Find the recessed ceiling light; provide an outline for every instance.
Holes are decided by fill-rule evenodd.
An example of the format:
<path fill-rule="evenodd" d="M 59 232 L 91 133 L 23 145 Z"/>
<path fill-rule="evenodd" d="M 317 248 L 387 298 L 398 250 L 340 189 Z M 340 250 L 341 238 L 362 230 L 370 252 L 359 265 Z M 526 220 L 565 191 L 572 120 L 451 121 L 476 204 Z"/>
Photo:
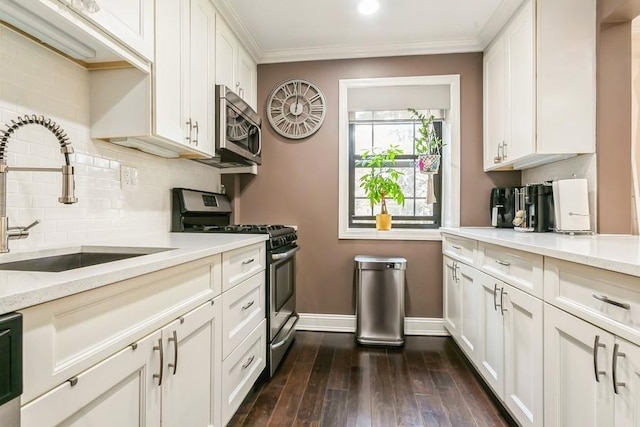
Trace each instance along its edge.
<path fill-rule="evenodd" d="M 361 0 L 358 6 L 358 9 L 361 14 L 368 15 L 372 14 L 378 11 L 380 5 L 379 4 L 377 0 Z"/>

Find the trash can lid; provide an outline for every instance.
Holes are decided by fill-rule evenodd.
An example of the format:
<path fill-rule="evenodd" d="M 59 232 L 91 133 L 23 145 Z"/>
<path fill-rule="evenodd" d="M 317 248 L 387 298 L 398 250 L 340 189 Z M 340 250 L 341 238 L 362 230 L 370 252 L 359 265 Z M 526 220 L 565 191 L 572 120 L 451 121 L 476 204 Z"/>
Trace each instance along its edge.
<path fill-rule="evenodd" d="M 407 259 L 400 257 L 386 257 L 362 255 L 357 255 L 354 259 L 355 264 L 357 269 L 392 269 L 406 269 Z"/>

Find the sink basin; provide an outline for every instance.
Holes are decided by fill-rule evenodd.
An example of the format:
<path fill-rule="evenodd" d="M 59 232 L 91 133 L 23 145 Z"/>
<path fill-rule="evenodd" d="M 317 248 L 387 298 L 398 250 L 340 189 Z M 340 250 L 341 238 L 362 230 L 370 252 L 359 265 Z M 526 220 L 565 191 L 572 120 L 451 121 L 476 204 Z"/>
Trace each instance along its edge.
<path fill-rule="evenodd" d="M 82 247 L 79 251 L 75 252 L 20 260 L 8 262 L 0 263 L 0 270 L 26 271 L 41 272 L 60 272 L 137 257 L 172 250 L 172 248 L 148 248 L 126 247 Z"/>

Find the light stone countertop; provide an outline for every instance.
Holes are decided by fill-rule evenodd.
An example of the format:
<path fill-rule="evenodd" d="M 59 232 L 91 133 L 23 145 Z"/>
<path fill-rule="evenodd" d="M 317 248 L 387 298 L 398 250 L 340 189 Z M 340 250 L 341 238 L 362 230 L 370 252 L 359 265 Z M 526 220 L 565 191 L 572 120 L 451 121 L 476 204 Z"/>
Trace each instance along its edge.
<path fill-rule="evenodd" d="M 640 236 L 632 235 L 577 235 L 573 236 L 555 233 L 531 233 L 517 232 L 510 229 L 501 229 L 489 227 L 483 228 L 464 227 L 460 228 L 443 228 L 439 229 L 444 233 L 468 238 L 564 260 L 640 277 Z"/>
<path fill-rule="evenodd" d="M 73 245 L 23 253 L 15 252 L 0 255 L 0 263 L 15 261 L 36 256 L 49 256 L 79 251 L 82 246 L 98 247 L 103 246 L 123 248 L 175 248 L 171 250 L 62 272 L 34 272 L 0 271 L 0 314 L 14 311 L 31 306 L 96 288 L 217 254 L 267 240 L 267 235 L 252 234 L 212 234 L 190 233 L 170 233 L 166 232 L 143 237 L 137 236 L 129 241 L 121 239 L 114 241 L 96 241 L 81 245 Z M 121 252 L 134 252 L 133 249 Z"/>

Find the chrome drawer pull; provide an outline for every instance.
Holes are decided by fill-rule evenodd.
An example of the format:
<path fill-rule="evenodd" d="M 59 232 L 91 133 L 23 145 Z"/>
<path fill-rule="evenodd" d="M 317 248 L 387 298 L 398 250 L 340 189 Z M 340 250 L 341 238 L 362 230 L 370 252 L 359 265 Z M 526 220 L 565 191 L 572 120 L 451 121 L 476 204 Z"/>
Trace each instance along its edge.
<path fill-rule="evenodd" d="M 242 368 L 243 370 L 247 368 L 251 365 L 254 360 L 255 356 L 251 356 L 242 366 Z"/>
<path fill-rule="evenodd" d="M 512 265 L 508 262 L 500 260 L 495 260 L 495 262 L 503 266 L 509 266 Z"/>
<path fill-rule="evenodd" d="M 606 348 L 606 345 L 602 344 L 599 342 L 600 338 L 598 334 L 595 337 L 593 353 L 593 359 L 594 371 L 596 382 L 600 382 L 599 377 L 601 375 L 606 375 L 606 371 L 600 371 L 598 368 L 598 352 L 599 348 Z"/>
<path fill-rule="evenodd" d="M 253 305 L 254 305 L 255 301 L 253 300 L 251 301 L 245 305 L 241 307 L 241 311 L 242 309 L 243 311 L 248 309 L 249 308 Z"/>
<path fill-rule="evenodd" d="M 157 378 L 159 382 L 157 386 L 162 386 L 163 369 L 164 365 L 164 356 L 163 351 L 162 338 L 158 339 L 158 345 L 153 347 L 154 352 L 155 351 L 159 351 L 160 359 L 160 370 L 159 374 L 153 374 L 153 378 Z"/>
<path fill-rule="evenodd" d="M 606 296 L 594 293 L 595 294 L 592 294 L 593 298 L 606 303 L 609 304 L 622 308 L 626 310 L 630 310 L 631 306 L 627 303 L 623 303 L 613 300 L 610 299 Z"/>
<path fill-rule="evenodd" d="M 626 387 L 626 382 L 617 382 L 617 358 L 620 357 L 624 358 L 626 355 L 625 353 L 619 352 L 619 344 L 616 343 L 614 346 L 612 362 L 613 382 L 613 386 L 615 394 L 619 394 L 618 387 Z"/>
<path fill-rule="evenodd" d="M 497 299 L 496 301 L 497 296 L 497 292 L 498 288 L 497 287 L 497 283 L 495 284 L 494 285 L 493 295 L 494 311 L 497 311 L 498 307 L 501 307 L 501 304 L 497 304 Z M 502 293 L 502 288 L 501 290 L 501 295 Z"/>
<path fill-rule="evenodd" d="M 255 259 L 253 258 L 250 259 L 242 262 L 242 265 L 247 265 L 253 262 L 254 262 Z"/>
<path fill-rule="evenodd" d="M 178 362 L 178 343 L 177 332 L 178 331 L 174 330 L 172 335 L 173 336 L 168 339 L 168 341 L 173 343 L 174 347 L 174 363 L 169 363 L 168 366 L 169 368 L 173 368 L 173 375 L 175 375 L 177 370 Z"/>
<path fill-rule="evenodd" d="M 461 250 L 462 248 L 459 246 L 455 245 L 451 245 L 451 247 L 457 250 Z"/>

